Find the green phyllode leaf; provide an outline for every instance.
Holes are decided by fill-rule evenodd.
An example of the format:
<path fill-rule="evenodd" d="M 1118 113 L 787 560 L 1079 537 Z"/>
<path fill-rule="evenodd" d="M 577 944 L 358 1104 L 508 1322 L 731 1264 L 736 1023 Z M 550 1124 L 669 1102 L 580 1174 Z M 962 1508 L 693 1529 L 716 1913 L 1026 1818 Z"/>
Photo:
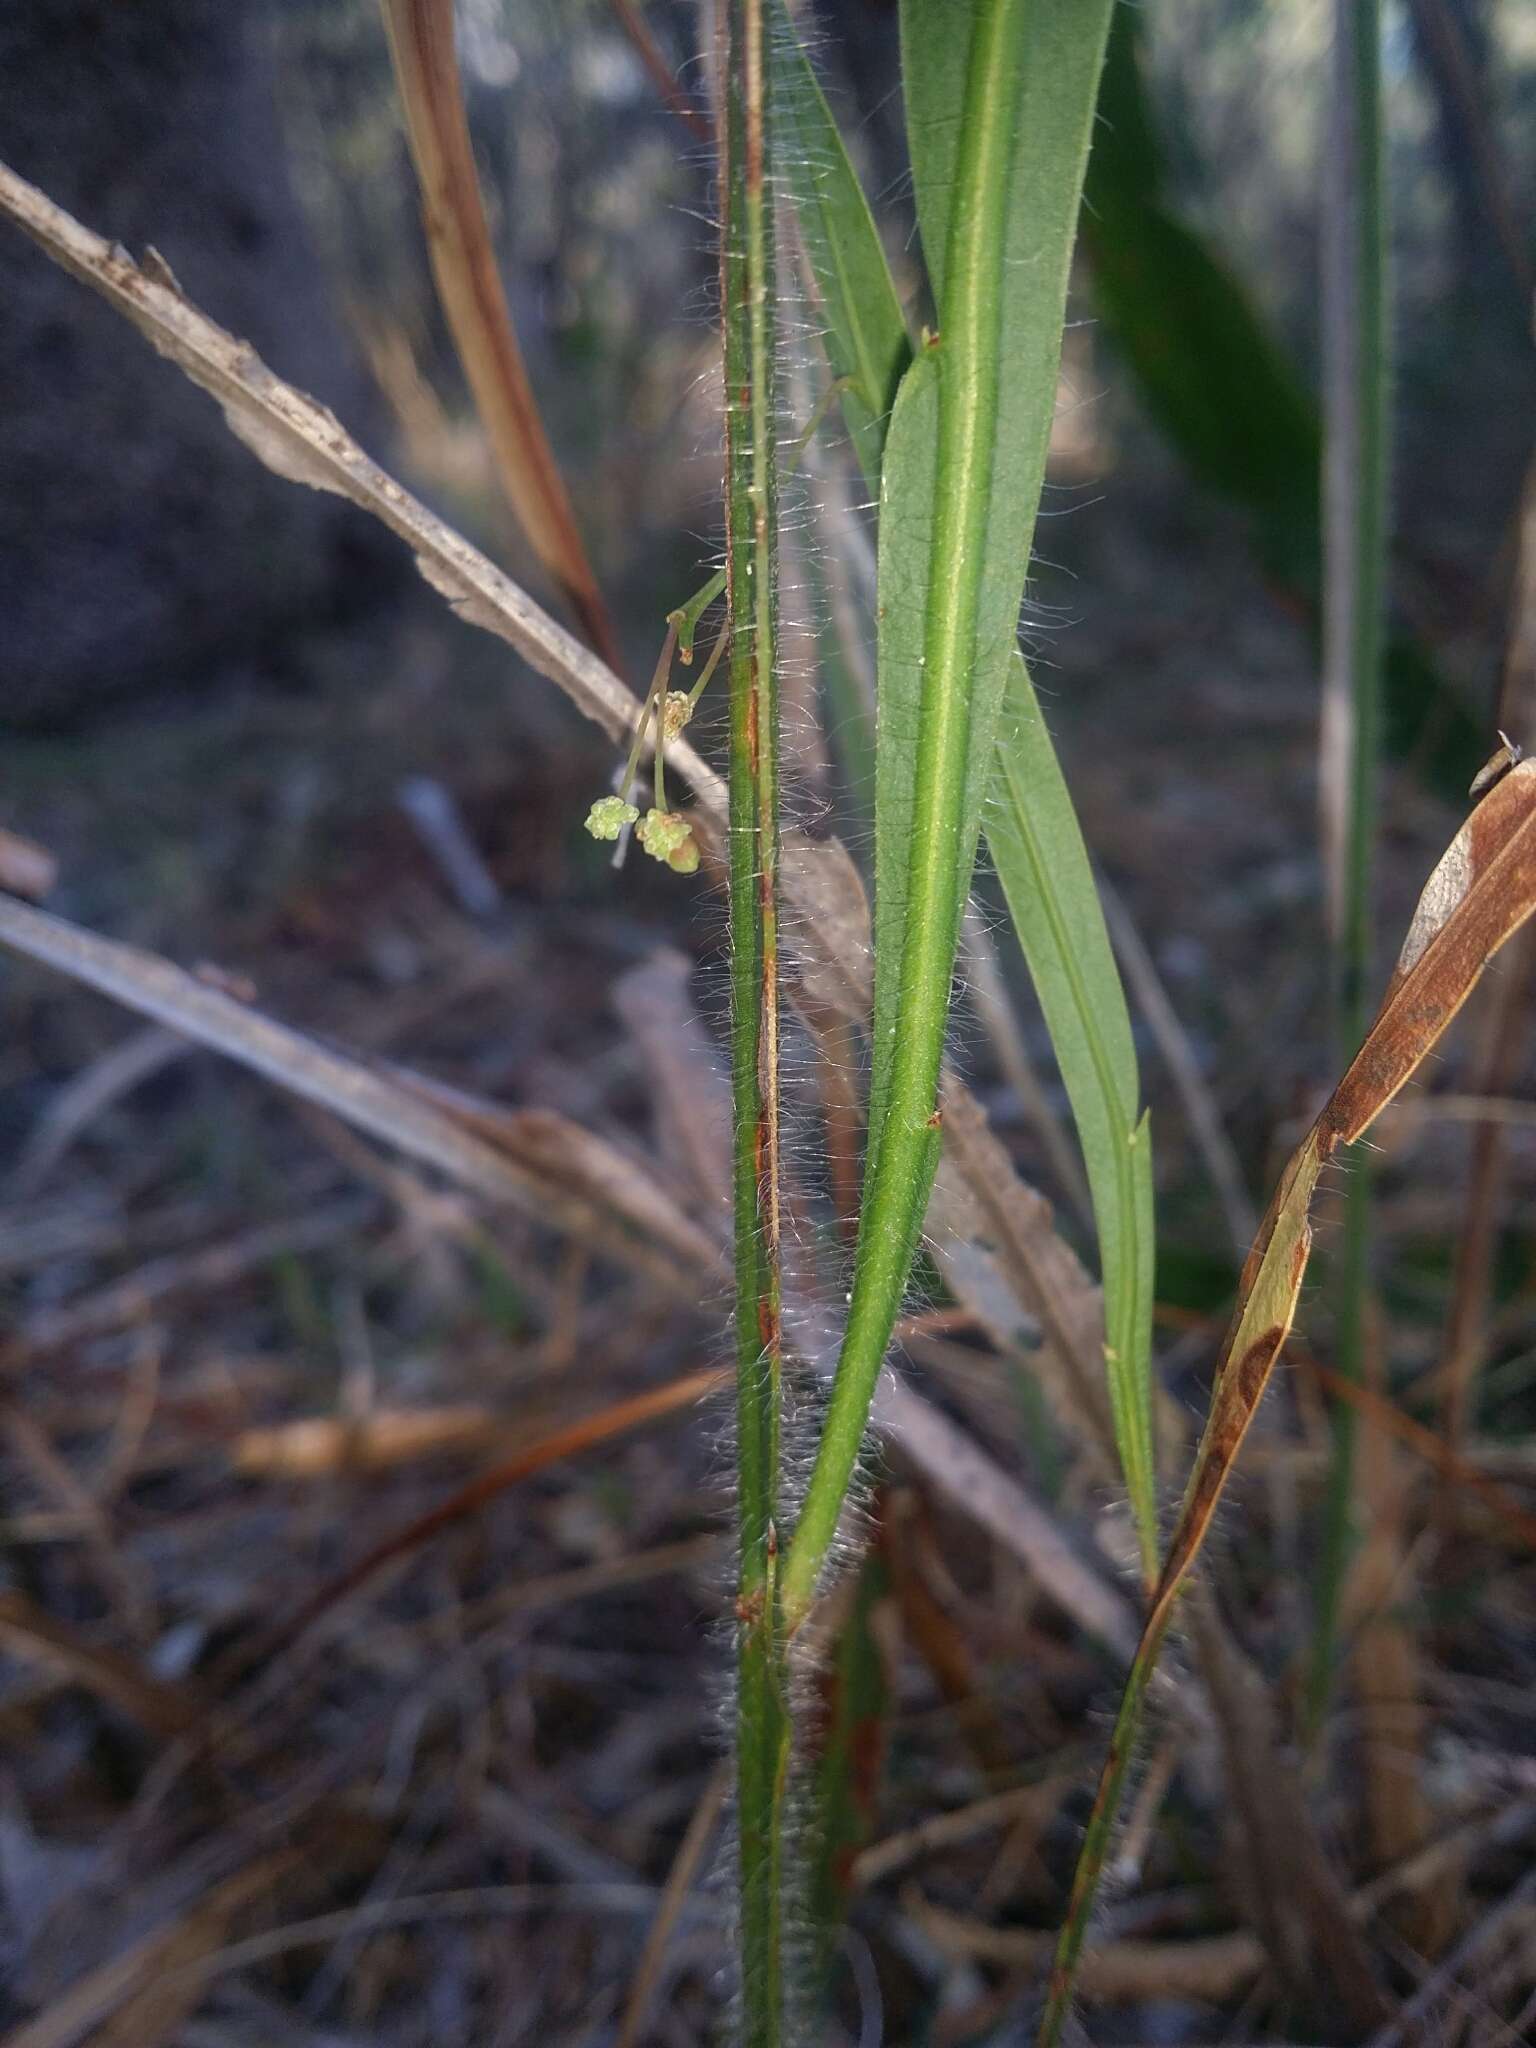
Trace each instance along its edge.
<path fill-rule="evenodd" d="M 770 77 L 780 148 L 776 163 L 793 202 L 818 295 L 823 345 L 838 390 L 844 418 L 865 478 L 875 487 L 880 477 L 887 425 L 898 385 L 912 356 L 910 339 L 876 224 L 820 85 L 781 0 L 770 0 Z"/>
<path fill-rule="evenodd" d="M 1155 1251 L 1150 1127 L 1139 1107 L 1138 1069 L 1128 1009 L 1078 821 L 1023 658 L 1012 660 L 986 827 L 988 843 L 1048 1029 L 1082 1144 L 1097 1229 L 1105 1302 L 1105 1356 L 1118 1448 L 1137 1527 L 1145 1579 L 1156 1581 L 1158 1556 L 1151 1347 Z"/>

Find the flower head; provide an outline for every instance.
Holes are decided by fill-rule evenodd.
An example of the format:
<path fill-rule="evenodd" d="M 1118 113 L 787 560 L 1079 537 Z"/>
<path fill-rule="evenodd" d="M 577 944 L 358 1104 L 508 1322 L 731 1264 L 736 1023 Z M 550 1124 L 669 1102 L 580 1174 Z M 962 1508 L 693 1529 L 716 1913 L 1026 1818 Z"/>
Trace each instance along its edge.
<path fill-rule="evenodd" d="M 662 712 L 663 735 L 665 740 L 675 740 L 690 721 L 693 714 L 692 699 L 687 691 L 669 691 L 663 699 Z"/>
<path fill-rule="evenodd" d="M 679 813 L 651 809 L 638 825 L 637 837 L 644 850 L 679 873 L 688 874 L 695 872 L 699 865 L 699 850 L 686 819 Z"/>
<path fill-rule="evenodd" d="M 612 841 L 617 839 L 623 827 L 635 823 L 639 816 L 638 808 L 617 796 L 611 795 L 593 802 L 585 822 L 587 831 L 596 839 Z"/>

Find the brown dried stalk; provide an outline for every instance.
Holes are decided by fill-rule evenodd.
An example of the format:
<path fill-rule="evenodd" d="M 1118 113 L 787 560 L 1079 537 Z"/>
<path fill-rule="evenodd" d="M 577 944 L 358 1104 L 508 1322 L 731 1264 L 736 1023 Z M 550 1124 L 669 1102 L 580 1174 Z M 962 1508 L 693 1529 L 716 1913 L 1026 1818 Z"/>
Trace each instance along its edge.
<path fill-rule="evenodd" d="M 617 642 L 532 390 L 496 266 L 474 161 L 455 52 L 453 0 L 381 0 L 406 129 L 421 191 L 423 222 L 439 296 L 508 500 L 541 563 L 565 595 L 592 645 L 612 668 L 619 668 Z"/>

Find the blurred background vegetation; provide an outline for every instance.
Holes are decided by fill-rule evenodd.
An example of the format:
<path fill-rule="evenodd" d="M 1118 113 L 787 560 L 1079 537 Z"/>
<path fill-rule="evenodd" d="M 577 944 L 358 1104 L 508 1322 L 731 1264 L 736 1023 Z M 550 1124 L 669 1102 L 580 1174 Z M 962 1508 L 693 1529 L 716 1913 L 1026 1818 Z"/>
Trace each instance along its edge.
<path fill-rule="evenodd" d="M 718 1357 L 726 1301 L 689 1306 L 526 1220 L 494 1228 L 332 1126 L 34 969 L 0 968 L 0 1269 L 7 1368 L 0 1847 L 7 2043 L 80 2040 L 64 2000 L 154 1929 L 170 1947 L 88 2022 L 102 2041 L 613 2041 L 677 1846 L 712 1796 L 722 1672 L 724 1466 L 710 1409 L 556 1465 L 335 1613 L 325 1655 L 278 1661 L 268 1703 L 208 1741 L 188 1704 L 216 1699 L 228 1661 L 335 1571 L 505 1447 Z M 0 238 L 0 820 L 58 860 L 52 909 L 251 983 L 288 1020 L 514 1106 L 556 1110 L 673 1172 L 693 1142 L 665 1063 L 719 1026 L 724 986 L 717 902 L 642 860 L 615 875 L 580 823 L 613 771 L 611 749 L 498 643 L 457 622 L 362 514 L 259 469 L 199 396 L 9 229 Z M 1317 846 L 1316 182 L 1328 11 L 1318 0 L 1149 0 L 1121 11 L 1103 100 L 1028 627 L 1041 691 L 1092 849 L 1176 1019 L 1182 1077 L 1132 975 L 1158 1140 L 1161 1316 L 1168 1384 L 1198 1402 L 1241 1249 L 1190 1122 L 1191 1085 L 1230 1143 L 1240 1198 L 1259 1203 L 1330 1073 Z M 335 411 L 377 457 L 550 602 L 501 501 L 434 295 L 382 29 L 373 0 L 30 1 L 0 18 L 0 155 L 103 235 L 161 251 L 190 298 Z M 623 8 L 602 0 L 459 0 L 460 54 L 487 203 L 518 335 L 635 681 L 649 675 L 665 620 L 718 558 L 720 465 L 712 185 L 698 7 L 653 0 L 643 22 L 694 126 L 666 102 Z M 1396 361 L 1390 749 L 1378 886 L 1382 976 L 1502 713 L 1536 741 L 1536 674 L 1511 652 L 1510 619 L 1535 418 L 1536 13 L 1525 0 L 1407 0 L 1387 11 Z M 858 1880 L 844 2017 L 854 2039 L 880 2000 L 888 2041 L 1008 2039 L 1030 1971 L 1001 1936 L 1053 1925 L 1081 1817 L 1062 1789 L 922 1848 L 905 1834 L 938 1811 L 1082 1779 L 1113 1674 L 1050 1601 L 896 1466 L 860 1611 L 881 1616 L 883 1774 L 864 1823 L 889 1853 Z M 1401 1583 L 1415 1654 L 1408 1747 L 1441 1839 L 1459 1838 L 1462 1923 L 1510 1886 L 1531 1804 L 1536 1627 L 1528 1536 L 1454 1501 Z M 1467 1019 L 1436 1086 L 1507 1098 L 1469 1456 L 1518 1496 L 1536 1414 L 1536 1166 L 1529 1011 Z M 1468 1123 L 1408 1109 L 1380 1131 L 1387 1390 L 1422 1420 L 1465 1288 Z M 1299 1590 L 1286 1498 L 1317 1484 L 1321 1393 L 1298 1366 L 1229 1532 L 1251 1650 L 1285 1706 Z M 884 0 L 825 0 L 800 15 L 907 293 L 917 291 L 898 107 L 895 9 Z M 908 1366 L 1091 1543 L 1101 1504 L 1040 1430 L 1027 1370 L 948 1323 L 938 1280 Z M 1114 1935 L 1179 1941 L 1245 1924 L 1223 1872 L 1221 1801 L 1194 1770 Z M 807 599 L 795 735 L 795 812 L 865 851 L 859 757 L 822 599 Z M 1341 2038 L 1252 1993 L 1256 1969 L 1207 1994 L 1149 1977 L 1094 2025 L 1095 2039 Z M 720 2021 L 722 1932 L 707 1890 L 684 1910 L 638 2038 L 703 2042 Z M 1072 1194 L 992 1041 L 962 1016 L 961 1049 L 1017 1164 L 1073 1219 Z M 1312 1788 L 1353 1882 L 1373 1875 L 1372 1837 L 1339 1773 Z M 463 1428 L 375 1462 L 357 1452 L 362 1422 L 422 1412 Z M 333 1911 L 354 1916 L 324 1940 L 216 1965 L 231 1939 Z M 481 1890 L 485 1915 L 387 1919 L 404 1895 Z M 1519 2039 L 1492 1993 L 1443 2039 Z M 842 449 L 828 436 L 819 491 L 857 523 Z M 1328 1355 L 1327 1229 L 1305 1345 Z M 1009 964 L 1023 1038 L 1054 1088 L 1044 1035 Z M 224 1888 L 278 1844 L 300 1851 L 241 1896 Z M 791 377 L 798 426 L 818 388 L 809 347 Z M 1329 1742 L 1356 1756 L 1362 1717 L 1346 1696 Z M 307 1464 L 282 1425 L 335 1422 Z"/>

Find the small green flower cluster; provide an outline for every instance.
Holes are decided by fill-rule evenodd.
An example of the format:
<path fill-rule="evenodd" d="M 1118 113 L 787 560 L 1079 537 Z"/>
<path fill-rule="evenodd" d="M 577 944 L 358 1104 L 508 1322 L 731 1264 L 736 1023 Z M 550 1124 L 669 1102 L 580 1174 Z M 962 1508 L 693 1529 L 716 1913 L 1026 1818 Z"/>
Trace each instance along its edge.
<path fill-rule="evenodd" d="M 636 827 L 635 837 L 646 852 L 679 874 L 693 874 L 700 865 L 700 848 L 684 815 L 668 808 L 665 791 L 664 752 L 666 743 L 678 739 L 692 718 L 695 705 L 723 653 L 727 636 L 724 629 L 692 691 L 670 690 L 666 686 L 684 620 L 692 617 L 681 659 L 692 662 L 692 627 L 723 586 L 723 572 L 700 592 L 691 615 L 686 607 L 669 615 L 669 631 L 643 706 L 619 793 L 594 801 L 585 820 L 587 830 L 596 840 L 617 841 L 628 827 Z M 646 732 L 654 720 L 657 729 L 654 763 L 654 805 L 645 815 L 629 800 Z"/>

